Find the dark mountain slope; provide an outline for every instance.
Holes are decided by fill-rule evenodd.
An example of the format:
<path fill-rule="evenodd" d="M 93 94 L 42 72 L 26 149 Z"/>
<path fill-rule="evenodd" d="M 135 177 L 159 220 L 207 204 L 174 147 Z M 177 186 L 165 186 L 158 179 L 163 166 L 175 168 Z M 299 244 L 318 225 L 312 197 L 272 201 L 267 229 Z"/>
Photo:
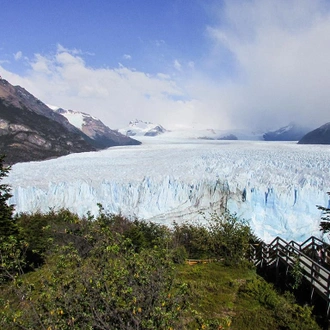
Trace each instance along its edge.
<path fill-rule="evenodd" d="M 94 123 L 91 116 L 86 115 L 87 118 L 84 126 L 84 130 L 78 128 L 71 124 L 65 116 L 52 110 L 46 105 L 23 88 L 19 86 L 13 86 L 7 81 L 0 78 L 0 154 L 6 154 L 6 163 L 11 164 L 18 162 L 22 162 L 45 159 L 65 155 L 72 153 L 93 151 L 117 145 L 140 144 L 140 142 L 136 141 L 117 132 L 112 130 L 99 121 Z"/>
<path fill-rule="evenodd" d="M 23 106 L 18 107 L 12 104 L 9 104 L 0 98 L 0 153 L 6 155 L 6 163 L 11 164 L 21 162 L 46 159 L 48 158 L 57 157 L 71 153 L 97 150 L 90 142 L 88 136 L 84 137 L 79 133 L 71 131 L 60 123 L 44 116 L 36 113 Z"/>
<path fill-rule="evenodd" d="M 24 108 L 29 111 L 44 116 L 61 124 L 66 127 L 70 131 L 78 133 L 80 132 L 77 129 L 69 123 L 67 119 L 51 110 L 49 107 L 30 93 L 20 86 L 14 86 L 4 79 L 0 79 L 0 97 L 4 102 L 5 105 L 11 105 L 18 108 Z"/>
<path fill-rule="evenodd" d="M 330 122 L 328 122 L 320 127 L 308 133 L 300 139 L 298 143 L 301 144 L 330 144 Z"/>

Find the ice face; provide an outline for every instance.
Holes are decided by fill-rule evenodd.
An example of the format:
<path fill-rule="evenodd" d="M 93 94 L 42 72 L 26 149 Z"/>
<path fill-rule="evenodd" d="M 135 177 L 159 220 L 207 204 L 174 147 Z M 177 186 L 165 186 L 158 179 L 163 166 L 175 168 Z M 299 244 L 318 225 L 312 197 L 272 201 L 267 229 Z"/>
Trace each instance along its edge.
<path fill-rule="evenodd" d="M 75 154 L 51 160 L 17 164 L 13 166 L 9 176 L 5 181 L 11 185 L 13 197 L 10 202 L 16 205 L 16 212 L 47 211 L 51 208 L 67 208 L 83 216 L 89 211 L 96 215 L 98 211 L 97 203 L 101 203 L 107 212 L 120 213 L 131 218 L 137 217 L 143 219 L 169 224 L 173 222 L 203 220 L 200 211 L 206 215 L 214 211 L 218 212 L 225 207 L 239 216 L 248 220 L 256 235 L 268 242 L 276 236 L 289 240 L 294 239 L 300 242 L 311 235 L 320 236 L 319 226 L 320 212 L 315 205 L 328 206 L 328 198 L 326 192 L 330 190 L 330 149 L 326 146 L 310 146 L 281 142 L 232 141 L 181 140 L 167 141 L 153 137 L 145 140 L 141 146 L 116 147 L 97 152 Z"/>

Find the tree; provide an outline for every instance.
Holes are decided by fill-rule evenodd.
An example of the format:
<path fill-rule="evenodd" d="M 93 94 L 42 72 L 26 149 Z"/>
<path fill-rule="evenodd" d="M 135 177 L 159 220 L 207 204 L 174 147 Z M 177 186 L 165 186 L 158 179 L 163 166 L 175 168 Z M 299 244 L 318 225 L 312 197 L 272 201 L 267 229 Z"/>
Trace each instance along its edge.
<path fill-rule="evenodd" d="M 0 183 L 0 235 L 0 239 L 5 239 L 12 235 L 16 235 L 18 231 L 15 221 L 13 218 L 13 213 L 14 205 L 8 205 L 8 201 L 12 196 L 10 192 L 10 188 L 9 185 Z M 4 165 L 4 160 L 5 156 L 3 154 L 0 158 L 0 182 L 3 178 L 7 176 L 10 170 L 10 167 Z"/>
<path fill-rule="evenodd" d="M 209 224 L 211 238 L 214 256 L 217 258 L 223 258 L 227 264 L 239 264 L 247 258 L 247 254 L 249 250 L 250 243 L 255 241 L 256 238 L 246 220 L 238 218 L 236 214 L 231 214 L 226 210 L 223 214 L 212 214 Z"/>
<path fill-rule="evenodd" d="M 322 213 L 320 225 L 320 230 L 324 233 L 326 233 L 330 232 L 330 208 L 328 207 L 322 207 L 324 206 L 317 205 L 317 208 L 322 211 Z M 330 192 L 328 192 L 327 193 L 330 197 Z"/>
<path fill-rule="evenodd" d="M 210 237 L 210 233 L 208 229 L 205 225 L 197 223 L 185 223 L 179 224 L 175 222 L 173 224 L 173 248 L 184 248 L 183 253 L 185 250 L 189 258 L 193 258 L 200 259 L 209 258 L 213 257 L 212 252 L 210 248 L 211 244 Z"/>

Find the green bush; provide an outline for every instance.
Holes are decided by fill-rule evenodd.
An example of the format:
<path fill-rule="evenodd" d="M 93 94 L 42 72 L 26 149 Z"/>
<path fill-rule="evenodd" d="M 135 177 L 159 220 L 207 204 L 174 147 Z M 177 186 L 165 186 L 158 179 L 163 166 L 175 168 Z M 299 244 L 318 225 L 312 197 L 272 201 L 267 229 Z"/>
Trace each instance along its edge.
<path fill-rule="evenodd" d="M 14 291 L 15 295 L 7 293 L 8 298 L 1 301 L 2 318 L 0 324 L 1 329 L 90 329 L 159 329 L 180 328 L 180 317 L 187 307 L 185 302 L 186 292 L 186 286 L 176 280 L 172 257 L 164 248 L 156 246 L 136 252 L 132 245 L 131 240 L 112 230 L 110 218 L 102 216 L 92 221 L 78 221 L 73 228 L 70 215 L 67 228 L 63 227 L 63 236 L 67 235 L 69 240 L 62 238 L 61 243 L 51 249 L 45 256 L 45 264 L 36 271 L 24 276 L 13 278 L 12 284 L 7 289 L 9 293 Z M 72 236 L 82 238 L 89 246 L 88 254 L 80 254 L 77 248 L 76 241 L 72 240 Z"/>
<path fill-rule="evenodd" d="M 248 252 L 250 248 L 250 244 L 255 238 L 246 220 L 238 218 L 235 214 L 231 214 L 226 210 L 223 214 L 212 214 L 209 222 L 210 234 L 214 256 L 219 259 L 223 258 L 228 265 L 236 265 L 240 264 L 246 260 Z"/>
<path fill-rule="evenodd" d="M 211 247 L 209 232 L 207 226 L 196 223 L 187 223 L 179 224 L 174 222 L 173 226 L 172 239 L 172 247 L 184 246 L 189 258 L 193 259 L 197 259 L 210 258 L 211 256 L 210 245 Z"/>

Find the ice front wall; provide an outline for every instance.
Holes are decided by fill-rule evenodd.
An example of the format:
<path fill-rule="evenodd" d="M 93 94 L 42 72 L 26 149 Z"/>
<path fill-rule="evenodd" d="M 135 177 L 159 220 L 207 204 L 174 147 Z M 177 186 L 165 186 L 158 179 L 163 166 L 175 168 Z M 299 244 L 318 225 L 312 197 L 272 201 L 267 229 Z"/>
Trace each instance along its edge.
<path fill-rule="evenodd" d="M 75 154 L 47 161 L 15 164 L 5 181 L 11 185 L 13 198 L 9 201 L 15 205 L 16 212 L 30 212 L 39 211 L 46 212 L 51 209 L 67 208 L 81 215 L 85 215 L 89 210 L 93 215 L 98 213 L 97 203 L 101 203 L 107 212 L 168 224 L 185 221 L 203 221 L 205 215 L 226 208 L 249 221 L 256 235 L 268 242 L 277 236 L 290 240 L 302 241 L 312 235 L 320 236 L 319 225 L 321 215 L 316 205 L 328 206 L 328 198 L 326 192 L 330 190 L 330 149 L 326 146 L 298 145 L 294 143 L 245 141 L 165 140 L 161 138 L 150 138 L 139 146 L 116 147 L 98 152 Z"/>

